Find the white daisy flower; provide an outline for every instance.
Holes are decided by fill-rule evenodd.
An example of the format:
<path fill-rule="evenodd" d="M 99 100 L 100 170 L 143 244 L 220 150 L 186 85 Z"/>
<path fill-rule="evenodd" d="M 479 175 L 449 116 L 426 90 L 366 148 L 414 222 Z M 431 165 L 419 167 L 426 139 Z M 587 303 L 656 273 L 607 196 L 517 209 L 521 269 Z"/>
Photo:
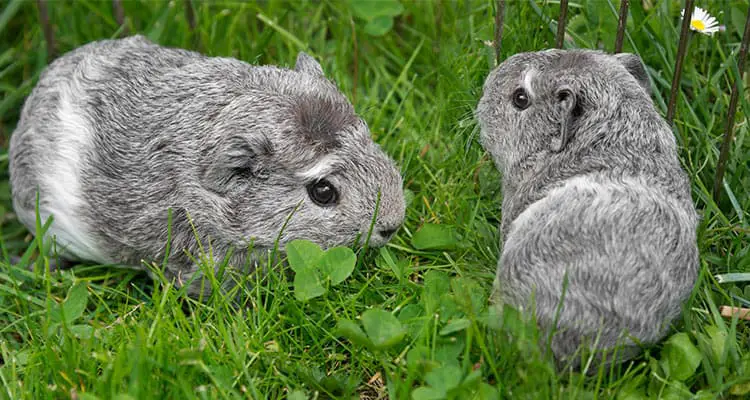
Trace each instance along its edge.
<path fill-rule="evenodd" d="M 691 17 L 690 26 L 691 30 L 692 30 L 711 36 L 720 29 L 719 25 L 717 20 L 702 8 L 696 7 L 693 12 Z M 684 10 L 682 10 L 681 17 L 684 17 Z"/>

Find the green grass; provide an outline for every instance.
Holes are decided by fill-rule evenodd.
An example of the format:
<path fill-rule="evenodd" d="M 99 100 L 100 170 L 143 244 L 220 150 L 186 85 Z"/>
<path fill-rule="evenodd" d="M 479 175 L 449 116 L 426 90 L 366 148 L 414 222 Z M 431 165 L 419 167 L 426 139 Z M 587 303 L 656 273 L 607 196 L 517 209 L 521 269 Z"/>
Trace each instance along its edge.
<path fill-rule="evenodd" d="M 479 145 L 473 114 L 485 76 L 494 65 L 494 50 L 484 42 L 493 38 L 493 2 L 410 1 L 384 37 L 368 36 L 364 19 L 355 17 L 347 2 L 285 2 L 273 0 L 261 3 L 196 3 L 197 29 L 191 34 L 182 2 L 124 2 L 128 28 L 162 44 L 197 49 L 211 55 L 232 56 L 252 63 L 291 65 L 300 49 L 313 53 L 367 121 L 374 137 L 401 166 L 409 198 L 406 224 L 384 253 L 373 250 L 358 253 L 360 263 L 349 278 L 322 296 L 303 302 L 296 299 L 290 270 L 276 265 L 264 276 L 253 276 L 237 296 L 248 306 L 239 312 L 228 299 L 217 295 L 202 303 L 190 300 L 166 281 L 152 282 L 144 273 L 83 264 L 60 273 L 43 272 L 47 258 L 37 256 L 45 245 L 34 240 L 12 215 L 7 168 L 7 145 L 24 101 L 48 61 L 34 1 L 0 2 L 0 357 L 0 398 L 385 398 L 438 398 L 444 388 L 450 398 L 586 398 L 740 398 L 750 395 L 750 332 L 749 323 L 720 317 L 717 307 L 750 301 L 750 282 L 718 283 L 715 274 L 750 272 L 750 100 L 742 94 L 736 121 L 736 135 L 725 178 L 725 194 L 717 205 L 710 197 L 731 87 L 738 73 L 736 61 L 748 0 L 704 3 L 728 30 L 711 37 L 694 35 L 690 43 L 675 123 L 681 161 L 693 180 L 693 196 L 702 215 L 699 236 L 702 265 L 701 279 L 667 343 L 650 348 L 634 362 L 585 374 L 557 373 L 552 362 L 534 346 L 535 330 L 510 314 L 500 322 L 487 315 L 486 298 L 493 279 L 498 252 L 497 226 L 500 216 L 500 177 Z M 678 39 L 680 1 L 633 1 L 624 50 L 641 54 L 655 83 L 654 100 L 665 114 Z M 48 3 L 59 52 L 119 33 L 109 1 L 84 1 Z M 502 55 L 553 47 L 558 2 L 508 1 Z M 568 46 L 613 50 L 617 1 L 571 2 Z M 360 324 L 360 316 L 374 307 L 392 312 L 407 333 L 401 341 L 376 348 L 342 336 L 336 325 L 345 319 Z M 416 250 L 412 238 L 427 223 L 455 230 L 457 236 L 449 250 Z M 21 264 L 10 265 L 10 255 L 24 255 Z"/>

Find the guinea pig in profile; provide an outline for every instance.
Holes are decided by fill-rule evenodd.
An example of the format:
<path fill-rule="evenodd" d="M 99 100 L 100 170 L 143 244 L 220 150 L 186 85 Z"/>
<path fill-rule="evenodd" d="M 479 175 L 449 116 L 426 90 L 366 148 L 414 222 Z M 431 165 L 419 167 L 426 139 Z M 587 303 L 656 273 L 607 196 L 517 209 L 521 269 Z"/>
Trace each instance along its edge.
<path fill-rule="evenodd" d="M 655 343 L 664 337 L 695 285 L 699 268 L 696 232 L 698 218 L 691 196 L 689 178 L 680 166 L 673 132 L 652 103 L 648 76 L 639 57 L 632 54 L 611 55 L 591 50 L 549 50 L 514 55 L 497 67 L 486 80 L 476 114 L 481 127 L 481 142 L 502 174 L 503 199 L 501 229 L 501 252 L 493 293 L 493 301 L 529 311 L 534 303 L 536 320 L 543 332 L 556 331 L 549 344 L 557 362 L 577 366 L 576 351 L 582 347 L 597 352 L 618 348 L 620 362 L 638 354 L 640 345 Z"/>
<path fill-rule="evenodd" d="M 387 242 L 404 221 L 405 206 L 400 173 L 392 160 L 372 140 L 367 126 L 336 86 L 324 76 L 322 68 L 312 57 L 300 52 L 294 70 L 270 66 L 253 66 L 232 58 L 208 57 L 195 52 L 159 46 L 138 35 L 120 40 L 103 40 L 85 45 L 57 59 L 45 71 L 23 107 L 21 117 L 10 143 L 10 172 L 14 208 L 20 221 L 34 232 L 36 198 L 41 218 L 54 217 L 47 235 L 55 238 L 58 249 L 65 258 L 140 267 L 143 261 L 163 261 L 168 237 L 168 210 L 172 209 L 171 246 L 164 274 L 184 285 L 199 268 L 195 262 L 202 250 L 211 255 L 218 265 L 230 251 L 229 264 L 236 269 L 252 268 L 262 253 L 295 239 L 308 239 L 324 247 L 349 244 L 371 233 L 369 244 L 379 247 Z M 197 295 L 197 287 L 189 286 L 189 294 Z"/>

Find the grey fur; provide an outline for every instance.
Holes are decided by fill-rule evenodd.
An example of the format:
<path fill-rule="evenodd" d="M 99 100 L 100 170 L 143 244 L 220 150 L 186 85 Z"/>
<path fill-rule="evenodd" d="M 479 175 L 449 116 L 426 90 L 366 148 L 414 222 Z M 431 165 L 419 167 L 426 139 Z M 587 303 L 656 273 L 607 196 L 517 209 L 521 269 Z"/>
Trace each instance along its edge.
<path fill-rule="evenodd" d="M 638 56 L 630 54 L 614 56 L 591 50 L 551 50 L 513 55 L 488 76 L 477 110 L 483 147 L 490 153 L 503 178 L 501 237 L 502 248 L 492 301 L 527 309 L 535 301 L 537 323 L 547 333 L 553 328 L 566 274 L 568 283 L 551 348 L 557 360 L 577 365 L 574 355 L 582 344 L 593 350 L 605 350 L 623 344 L 620 362 L 640 352 L 638 345 L 655 343 L 665 335 L 671 322 L 678 316 L 695 283 L 699 267 L 696 233 L 698 218 L 691 198 L 689 179 L 681 167 L 671 129 L 656 110 L 649 96 L 649 78 Z M 526 83 L 530 83 L 531 106 L 521 111 L 511 103 L 512 92 Z M 562 87 L 570 90 L 574 96 L 558 95 Z M 561 140 L 561 132 L 568 129 L 567 140 Z M 575 98 L 575 108 L 566 103 Z"/>
<path fill-rule="evenodd" d="M 266 66 L 253 66 L 232 58 L 210 58 L 194 52 L 158 46 L 139 35 L 120 40 L 104 40 L 85 45 L 56 60 L 46 70 L 26 102 L 10 147 L 10 170 L 14 207 L 20 220 L 33 232 L 35 199 L 38 190 L 42 217 L 57 213 L 52 230 L 69 258 L 142 267 L 142 261 L 162 260 L 167 237 L 167 209 L 173 209 L 172 244 L 165 275 L 184 284 L 198 269 L 186 252 L 197 258 L 210 242 L 216 264 L 234 247 L 230 262 L 237 270 L 251 269 L 280 236 L 280 246 L 296 238 L 309 239 L 324 247 L 350 244 L 369 231 L 380 191 L 379 211 L 370 244 L 382 246 L 403 222 L 405 209 L 400 173 L 391 159 L 371 140 L 367 126 L 313 58 L 300 52 L 295 70 Z M 321 208 L 309 199 L 306 185 L 323 178 L 333 183 L 340 193 L 339 205 Z M 67 192 L 55 182 L 77 183 L 78 191 Z M 330 164 L 330 169 L 304 174 L 320 162 Z M 250 245 L 255 250 L 248 259 L 246 250 Z M 282 234 L 282 227 L 293 212 L 291 219 Z"/>

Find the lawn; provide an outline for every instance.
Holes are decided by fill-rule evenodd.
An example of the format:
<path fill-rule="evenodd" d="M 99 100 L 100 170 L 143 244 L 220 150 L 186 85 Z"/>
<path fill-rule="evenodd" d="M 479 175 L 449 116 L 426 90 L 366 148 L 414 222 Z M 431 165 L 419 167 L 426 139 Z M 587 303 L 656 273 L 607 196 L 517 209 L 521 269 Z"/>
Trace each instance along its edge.
<path fill-rule="evenodd" d="M 357 250 L 357 264 L 350 276 L 321 295 L 307 299 L 295 284 L 295 273 L 282 264 L 270 266 L 266 275 L 253 275 L 235 297 L 216 295 L 198 303 L 164 280 L 153 281 L 143 272 L 86 264 L 61 272 L 44 272 L 49 258 L 39 255 L 44 246 L 25 230 L 11 211 L 7 147 L 25 98 L 50 60 L 35 1 L 4 1 L 0 7 L 0 368 L 0 398 L 144 399 L 149 398 L 354 398 L 429 399 L 750 398 L 750 322 L 720 316 L 720 305 L 750 306 L 750 277 L 727 273 L 750 273 L 750 98 L 741 94 L 720 201 L 711 199 L 732 86 L 738 74 L 737 58 L 749 4 L 747 0 L 700 2 L 726 29 L 712 36 L 693 33 L 689 43 L 674 126 L 682 164 L 691 177 L 694 200 L 702 218 L 698 233 L 702 267 L 699 282 L 667 339 L 632 362 L 582 373 L 556 371 L 553 361 L 535 346 L 536 329 L 517 313 L 494 319 L 487 309 L 487 298 L 496 269 L 501 197 L 500 176 L 478 142 L 478 129 L 473 115 L 485 77 L 494 66 L 494 1 L 455 1 L 379 2 L 373 7 L 333 1 L 195 2 L 192 24 L 183 1 L 124 1 L 126 32 L 141 33 L 159 44 L 195 49 L 213 56 L 231 56 L 251 63 L 292 66 L 299 50 L 314 55 L 369 125 L 374 139 L 394 158 L 402 170 L 408 202 L 406 224 L 385 249 Z M 666 114 L 680 30 L 681 1 L 632 0 L 624 51 L 640 54 L 652 78 L 655 104 Z M 47 7 L 58 55 L 93 40 L 126 34 L 114 17 L 112 1 L 49 2 Z M 559 1 L 507 1 L 501 57 L 554 46 Z M 617 21 L 617 0 L 570 1 L 565 46 L 613 50 Z M 11 256 L 23 256 L 20 263 L 11 264 Z"/>

